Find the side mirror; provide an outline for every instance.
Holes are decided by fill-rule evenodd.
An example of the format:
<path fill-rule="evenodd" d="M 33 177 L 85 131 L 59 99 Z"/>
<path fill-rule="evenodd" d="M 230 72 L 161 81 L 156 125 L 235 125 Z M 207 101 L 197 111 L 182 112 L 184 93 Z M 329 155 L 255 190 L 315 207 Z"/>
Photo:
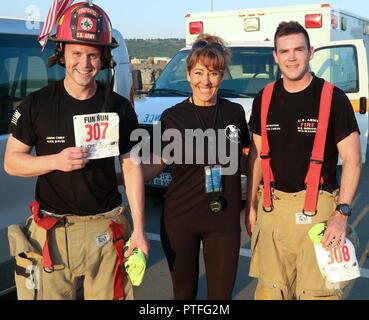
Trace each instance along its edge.
<path fill-rule="evenodd" d="M 361 97 L 360 100 L 359 113 L 361 114 L 365 114 L 367 111 L 367 101 L 366 97 Z"/>
<path fill-rule="evenodd" d="M 142 78 L 141 71 L 139 70 L 132 70 L 133 87 L 135 92 L 140 91 L 141 91 L 143 86 L 142 85 Z"/>

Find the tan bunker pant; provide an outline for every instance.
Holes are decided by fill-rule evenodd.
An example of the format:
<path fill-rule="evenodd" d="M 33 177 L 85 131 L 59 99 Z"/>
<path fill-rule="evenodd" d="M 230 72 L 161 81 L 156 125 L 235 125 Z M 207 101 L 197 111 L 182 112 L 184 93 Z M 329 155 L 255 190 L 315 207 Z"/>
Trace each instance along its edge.
<path fill-rule="evenodd" d="M 333 286 L 325 280 L 321 274 L 317 263 L 313 244 L 308 236 L 309 229 L 317 223 L 325 221 L 334 212 L 336 205 L 336 198 L 333 194 L 323 191 L 319 193 L 317 209 L 317 214 L 311 218 L 311 223 L 297 223 L 296 214 L 302 212 L 306 191 L 295 193 L 287 193 L 275 190 L 273 204 L 275 209 L 269 213 L 265 212 L 262 207 L 263 201 L 262 195 L 258 207 L 257 221 L 254 227 L 252 237 L 252 258 L 250 266 L 250 276 L 258 278 L 258 283 L 255 294 L 255 299 L 260 300 L 303 299 L 341 299 L 343 284 Z"/>
<path fill-rule="evenodd" d="M 113 245 L 112 236 L 109 224 L 113 221 L 123 225 L 124 239 L 128 240 L 131 230 L 128 222 L 123 213 L 124 209 L 120 207 L 102 214 L 86 216 L 67 215 L 57 223 L 55 227 L 49 230 L 49 242 L 50 253 L 55 270 L 47 273 L 42 266 L 42 250 L 46 237 L 46 231 L 39 227 L 32 218 L 29 225 L 23 233 L 18 225 L 10 225 L 8 233 L 11 253 L 16 259 L 15 276 L 18 299 L 23 300 L 35 299 L 39 300 L 70 299 L 75 299 L 78 282 L 78 278 L 83 277 L 84 299 L 94 299 L 109 300 L 113 299 L 114 273 L 117 254 Z M 133 299 L 133 292 L 131 283 L 123 269 L 124 293 L 124 299 Z"/>

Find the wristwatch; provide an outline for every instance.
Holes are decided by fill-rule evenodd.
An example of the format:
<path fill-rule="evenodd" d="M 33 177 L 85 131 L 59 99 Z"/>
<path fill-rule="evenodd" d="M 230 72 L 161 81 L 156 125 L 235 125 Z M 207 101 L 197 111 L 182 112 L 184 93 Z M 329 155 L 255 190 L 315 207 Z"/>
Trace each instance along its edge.
<path fill-rule="evenodd" d="M 337 211 L 343 215 L 346 216 L 350 216 L 352 212 L 352 210 L 349 204 L 341 203 L 336 206 L 336 211 Z"/>

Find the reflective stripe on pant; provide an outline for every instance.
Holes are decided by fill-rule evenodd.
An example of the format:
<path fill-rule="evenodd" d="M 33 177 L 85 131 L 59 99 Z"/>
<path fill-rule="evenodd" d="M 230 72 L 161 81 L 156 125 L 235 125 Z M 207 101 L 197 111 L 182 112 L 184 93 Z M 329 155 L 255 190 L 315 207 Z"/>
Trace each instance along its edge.
<path fill-rule="evenodd" d="M 254 227 L 252 237 L 252 258 L 250 266 L 250 276 L 258 278 L 258 285 L 255 295 L 255 299 L 341 299 L 343 284 L 339 286 L 327 283 L 320 272 L 316 259 L 313 245 L 307 234 L 310 228 L 317 223 L 326 221 L 335 209 L 336 203 L 335 196 L 325 191 L 321 191 L 318 198 L 317 213 L 309 224 L 296 224 L 296 214 L 302 212 L 306 192 L 287 193 L 276 190 L 273 202 L 274 210 L 268 214 L 262 210 L 262 196 L 259 202 L 257 221 Z"/>
<path fill-rule="evenodd" d="M 54 228 L 49 231 L 49 243 L 51 255 L 54 265 L 55 271 L 51 273 L 45 272 L 42 268 L 40 255 L 29 256 L 29 252 L 16 256 L 16 279 L 18 299 L 75 299 L 78 280 L 79 277 L 83 277 L 84 299 L 94 299 L 109 300 L 113 299 L 114 266 L 117 256 L 113 245 L 111 232 L 109 225 L 112 220 L 123 225 L 125 241 L 130 237 L 130 227 L 123 213 L 124 209 L 119 208 L 103 214 L 87 216 L 80 216 L 70 215 L 61 220 Z M 29 241 L 39 254 L 45 241 L 46 232 L 32 220 L 28 229 Z M 124 273 L 125 299 L 133 299 L 133 292 L 131 284 L 125 272 Z"/>

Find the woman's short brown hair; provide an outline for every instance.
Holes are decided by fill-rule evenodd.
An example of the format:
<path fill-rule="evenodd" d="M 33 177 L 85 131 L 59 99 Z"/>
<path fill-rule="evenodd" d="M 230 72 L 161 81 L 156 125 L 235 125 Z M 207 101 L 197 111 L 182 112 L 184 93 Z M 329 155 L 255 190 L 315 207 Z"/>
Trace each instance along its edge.
<path fill-rule="evenodd" d="M 223 73 L 227 68 L 230 58 L 230 51 L 226 48 L 224 40 L 217 36 L 212 35 L 208 34 L 202 34 L 197 37 L 187 58 L 187 71 L 190 72 L 195 65 L 200 61 L 205 67 L 220 71 Z"/>

